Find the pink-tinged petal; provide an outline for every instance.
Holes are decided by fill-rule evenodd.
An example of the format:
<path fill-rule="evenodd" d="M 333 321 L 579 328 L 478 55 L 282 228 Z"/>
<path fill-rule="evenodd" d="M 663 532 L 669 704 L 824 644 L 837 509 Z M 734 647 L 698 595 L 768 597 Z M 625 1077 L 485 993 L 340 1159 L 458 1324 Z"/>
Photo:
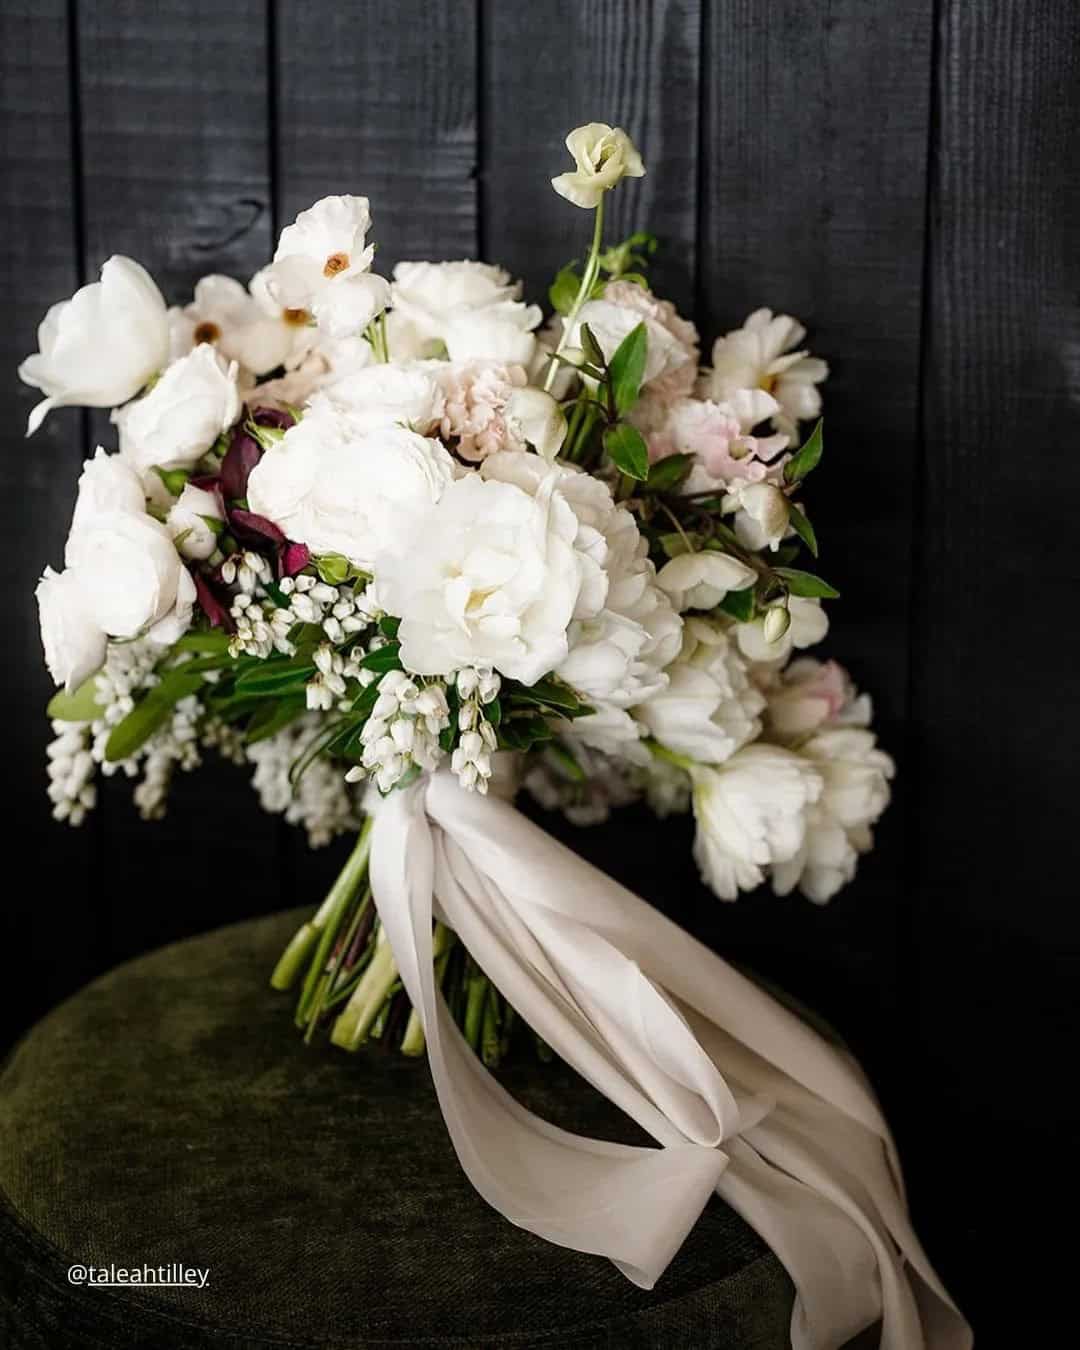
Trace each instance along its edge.
<path fill-rule="evenodd" d="M 289 542 L 285 545 L 280 554 L 280 575 L 292 577 L 301 571 L 311 561 L 311 553 L 306 544 Z"/>
<path fill-rule="evenodd" d="M 233 622 L 228 611 L 219 600 L 207 580 L 196 571 L 194 577 L 197 599 L 199 605 L 209 621 L 212 627 L 221 627 L 228 631 L 233 631 Z"/>

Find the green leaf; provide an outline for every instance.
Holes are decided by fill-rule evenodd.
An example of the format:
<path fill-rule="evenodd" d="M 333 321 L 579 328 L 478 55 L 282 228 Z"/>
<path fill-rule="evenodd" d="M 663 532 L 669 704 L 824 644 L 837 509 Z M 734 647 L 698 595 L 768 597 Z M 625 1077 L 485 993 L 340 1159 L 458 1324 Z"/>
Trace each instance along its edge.
<path fill-rule="evenodd" d="M 581 348 L 587 360 L 600 370 L 606 370 L 607 364 L 602 349 L 587 323 L 583 323 L 580 327 L 579 339 Z"/>
<path fill-rule="evenodd" d="M 200 514 L 199 518 L 201 519 L 215 537 L 223 533 L 225 526 L 225 522 L 221 517 Z"/>
<path fill-rule="evenodd" d="M 396 638 L 400 627 L 401 619 L 396 617 L 385 615 L 379 621 L 378 626 L 382 634 L 391 638 Z"/>
<path fill-rule="evenodd" d="M 198 691 L 204 681 L 200 673 L 189 673 L 180 668 L 168 672 L 113 729 L 106 744 L 105 759 L 111 762 L 127 759 L 138 750 L 151 735 L 166 721 L 175 705 L 182 699 Z"/>
<path fill-rule="evenodd" d="M 191 476 L 189 471 L 182 469 L 164 469 L 159 466 L 154 466 L 154 471 L 172 496 L 179 496 L 187 485 Z"/>
<path fill-rule="evenodd" d="M 486 719 L 493 726 L 497 728 L 500 724 L 502 720 L 502 705 L 500 699 L 497 697 L 483 707 L 483 714 Z"/>
<path fill-rule="evenodd" d="M 753 619 L 755 612 L 755 586 L 749 586 L 741 590 L 729 591 L 718 605 L 719 609 L 739 622 L 748 622 Z"/>
<path fill-rule="evenodd" d="M 839 592 L 821 578 L 813 574 L 795 569 L 777 567 L 773 569 L 776 575 L 782 578 L 791 594 L 795 596 L 809 598 L 838 598 Z"/>
<path fill-rule="evenodd" d="M 620 344 L 608 364 L 612 395 L 617 412 L 622 416 L 636 403 L 645 369 L 647 350 L 647 336 L 644 322 L 637 325 Z"/>
<path fill-rule="evenodd" d="M 674 531 L 660 535 L 658 541 L 664 553 L 669 559 L 681 556 L 689 552 L 700 551 L 701 543 L 701 536 L 693 532 L 681 533 Z"/>
<path fill-rule="evenodd" d="M 542 678 L 530 686 L 514 685 L 506 691 L 515 701 L 542 705 L 568 712 L 575 712 L 581 705 L 580 699 L 570 687 L 553 678 Z"/>
<path fill-rule="evenodd" d="M 305 699 L 296 697 L 286 697 L 276 702 L 268 700 L 258 706 L 252 716 L 246 729 L 244 739 L 247 744 L 253 744 L 273 736 L 297 718 L 305 711 L 306 703 Z"/>
<path fill-rule="evenodd" d="M 542 716 L 533 716 L 525 718 L 509 718 L 501 724 L 498 734 L 500 747 L 517 750 L 530 750 L 534 745 L 552 740 L 554 732 Z"/>
<path fill-rule="evenodd" d="M 647 480 L 649 471 L 648 450 L 643 437 L 636 427 L 624 422 L 618 422 L 606 428 L 603 435 L 604 449 L 615 465 L 628 476 L 639 481 Z"/>
<path fill-rule="evenodd" d="M 321 580 L 325 583 L 332 585 L 341 585 L 348 579 L 351 569 L 351 565 L 348 559 L 339 554 L 326 554 L 313 559 L 316 570 Z"/>
<path fill-rule="evenodd" d="M 283 695 L 302 691 L 317 669 L 312 661 L 294 659 L 278 661 L 270 658 L 242 672 L 236 680 L 236 691 L 239 695 L 265 697 L 271 695 Z"/>
<path fill-rule="evenodd" d="M 645 484 L 646 490 L 658 492 L 670 491 L 683 482 L 691 470 L 695 456 L 687 454 L 672 454 L 658 461 L 650 466 Z"/>
<path fill-rule="evenodd" d="M 555 311 L 564 316 L 569 315 L 577 296 L 580 286 L 580 279 L 575 269 L 575 265 L 571 263 L 560 269 L 548 291 L 549 300 Z"/>
<path fill-rule="evenodd" d="M 804 513 L 796 506 L 789 502 L 789 523 L 814 557 L 818 557 L 818 545 L 816 535 L 811 523 Z"/>
<path fill-rule="evenodd" d="M 399 670 L 403 669 L 400 659 L 400 645 L 395 640 L 368 653 L 358 664 L 363 668 L 382 673 L 392 670 Z"/>
<path fill-rule="evenodd" d="M 86 722 L 95 720 L 101 716 L 104 707 L 96 700 L 96 687 L 97 671 L 71 693 L 61 690 L 55 693 L 47 705 L 47 716 L 56 720 L 78 722 Z"/>
<path fill-rule="evenodd" d="M 823 422 L 819 419 L 805 443 L 784 466 L 784 478 L 787 483 L 793 483 L 801 481 L 817 466 L 821 459 L 823 451 Z"/>

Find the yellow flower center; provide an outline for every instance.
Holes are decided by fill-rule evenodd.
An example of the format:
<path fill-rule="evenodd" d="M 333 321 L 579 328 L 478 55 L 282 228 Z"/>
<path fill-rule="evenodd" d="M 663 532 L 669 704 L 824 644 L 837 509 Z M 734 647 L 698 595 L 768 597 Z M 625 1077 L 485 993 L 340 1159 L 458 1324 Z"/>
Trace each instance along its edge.
<path fill-rule="evenodd" d="M 328 256 L 323 267 L 324 276 L 328 278 L 332 277 L 349 267 L 349 254 L 342 252 L 337 252 Z"/>
<path fill-rule="evenodd" d="M 221 329 L 215 324 L 205 320 L 196 326 L 193 336 L 196 344 L 206 343 L 211 344 L 215 343 L 221 336 Z"/>
<path fill-rule="evenodd" d="M 306 309 L 300 308 L 287 308 L 282 311 L 282 319 L 287 325 L 299 327 L 304 327 L 308 325 L 311 319 L 311 315 Z"/>
<path fill-rule="evenodd" d="M 759 380 L 759 388 L 771 395 L 777 381 L 777 375 L 773 374 L 766 374 Z"/>

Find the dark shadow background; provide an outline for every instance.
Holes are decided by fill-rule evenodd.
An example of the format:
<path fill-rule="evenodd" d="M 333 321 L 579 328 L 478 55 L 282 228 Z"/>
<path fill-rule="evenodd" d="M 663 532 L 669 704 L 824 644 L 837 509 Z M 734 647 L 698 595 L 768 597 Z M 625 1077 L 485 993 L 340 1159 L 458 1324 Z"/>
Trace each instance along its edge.
<path fill-rule="evenodd" d="M 880 735 L 901 764 L 896 799 L 857 883 L 825 909 L 763 893 L 727 907 L 699 888 L 684 835 L 632 815 L 572 843 L 730 956 L 756 967 L 826 1013 L 861 1054 L 897 1127 L 925 1243 L 988 1346 L 1020 1314 L 1027 1344 L 1050 1346 L 1055 1295 L 1039 1202 L 1077 1125 L 1067 1108 L 1077 941 L 1076 638 L 1080 252 L 1080 10 L 1063 0 L 770 0 L 609 0 L 303 3 L 299 0 L 3 0 L 0 57 L 2 488 L 8 838 L 0 1044 L 96 972 L 175 937 L 320 896 L 340 853 L 311 854 L 295 832 L 259 812 L 243 771 L 216 765 L 177 783 L 166 822 L 141 825 L 124 784 L 111 783 L 96 816 L 78 831 L 52 823 L 44 795 L 47 694 L 31 591 L 43 564 L 60 562 L 80 460 L 108 430 L 102 416 L 61 410 L 27 443 L 24 417 L 37 396 L 14 378 L 47 305 L 67 296 L 115 251 L 139 258 L 176 302 L 208 271 L 247 277 L 269 258 L 278 227 L 326 192 L 370 195 L 382 271 L 402 257 L 481 257 L 505 263 L 539 299 L 556 267 L 584 250 L 584 218 L 545 186 L 565 166 L 560 138 L 582 120 L 622 122 L 642 148 L 649 175 L 615 194 L 611 238 L 645 224 L 664 240 L 654 282 L 712 337 L 763 304 L 799 315 L 834 371 L 826 390 L 828 459 L 811 492 L 827 575 L 843 590 L 828 647 L 875 696 Z"/>

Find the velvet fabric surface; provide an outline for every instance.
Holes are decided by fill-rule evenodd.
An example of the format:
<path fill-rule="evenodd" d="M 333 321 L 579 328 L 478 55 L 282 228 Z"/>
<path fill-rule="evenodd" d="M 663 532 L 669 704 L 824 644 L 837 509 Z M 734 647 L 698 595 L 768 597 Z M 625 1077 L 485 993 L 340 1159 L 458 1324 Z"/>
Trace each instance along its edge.
<path fill-rule="evenodd" d="M 715 1199 L 654 1291 L 636 1290 L 606 1261 L 550 1245 L 507 1223 L 474 1193 L 453 1154 L 425 1064 L 370 1046 L 353 1057 L 324 1045 L 307 1048 L 291 1025 L 292 997 L 271 992 L 266 979 L 279 952 L 306 909 L 232 926 L 161 950 L 114 970 L 53 1011 L 15 1049 L 0 1075 L 0 1342 L 11 1350 L 241 1347 L 245 1350 L 350 1350 L 354 1347 L 526 1347 L 780 1350 L 788 1345 L 793 1289 L 779 1262 L 744 1221 Z M 568 1129 L 628 1142 L 647 1142 L 635 1126 L 562 1064 L 541 1065 L 524 1045 L 499 1077 L 529 1108 Z M 206 1288 L 73 1288 L 66 1271 L 76 1261 L 86 1265 L 209 1267 Z"/>

